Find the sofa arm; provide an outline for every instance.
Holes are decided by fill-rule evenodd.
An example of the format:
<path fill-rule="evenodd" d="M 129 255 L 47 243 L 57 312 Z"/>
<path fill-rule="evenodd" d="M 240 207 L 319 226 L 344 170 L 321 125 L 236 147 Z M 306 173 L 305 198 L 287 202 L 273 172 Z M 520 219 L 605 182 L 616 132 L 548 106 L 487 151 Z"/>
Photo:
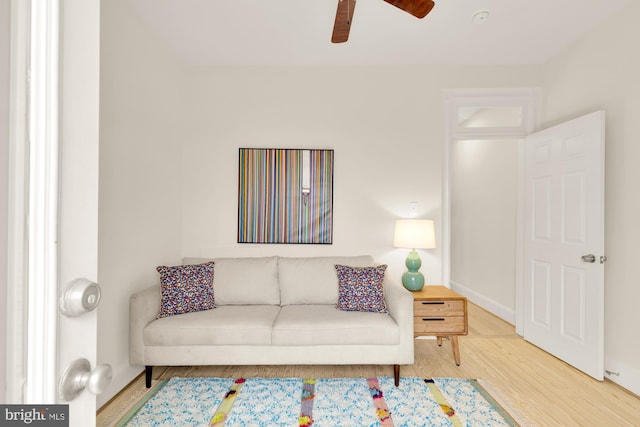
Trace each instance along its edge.
<path fill-rule="evenodd" d="M 156 319 L 160 311 L 161 298 L 159 286 L 153 286 L 136 293 L 131 296 L 129 305 L 130 313 L 130 335 L 129 340 L 130 344 L 129 353 L 129 360 L 132 365 L 146 365 L 144 358 L 145 357 L 143 332 L 145 327 L 154 320 Z"/>
<path fill-rule="evenodd" d="M 384 278 L 384 288 L 385 300 L 390 314 L 403 331 L 407 331 L 413 338 L 413 294 L 396 282 L 388 278 Z"/>
<path fill-rule="evenodd" d="M 384 281 L 385 300 L 391 316 L 401 329 L 401 342 L 409 342 L 413 345 L 414 324 L 413 309 L 413 297 L 412 293 L 393 280 L 386 277 Z M 413 354 L 413 349 L 410 350 Z"/>

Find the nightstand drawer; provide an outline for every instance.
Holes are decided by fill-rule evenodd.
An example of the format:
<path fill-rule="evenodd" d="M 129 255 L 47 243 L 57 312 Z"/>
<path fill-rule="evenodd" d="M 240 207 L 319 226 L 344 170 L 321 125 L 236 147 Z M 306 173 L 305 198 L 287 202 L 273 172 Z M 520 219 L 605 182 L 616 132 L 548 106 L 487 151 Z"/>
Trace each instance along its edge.
<path fill-rule="evenodd" d="M 464 317 L 452 317 L 416 316 L 414 319 L 414 334 L 425 334 L 434 333 L 434 335 L 461 334 L 466 334 L 465 319 Z"/>
<path fill-rule="evenodd" d="M 414 301 L 414 316 L 436 317 L 437 316 L 465 316 L 465 302 L 462 300 L 452 300 L 450 301 Z"/>

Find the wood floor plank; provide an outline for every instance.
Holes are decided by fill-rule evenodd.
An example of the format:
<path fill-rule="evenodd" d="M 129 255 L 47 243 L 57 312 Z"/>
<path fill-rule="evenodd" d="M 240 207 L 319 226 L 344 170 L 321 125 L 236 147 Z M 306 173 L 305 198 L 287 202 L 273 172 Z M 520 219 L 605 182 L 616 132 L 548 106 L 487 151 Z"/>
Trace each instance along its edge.
<path fill-rule="evenodd" d="M 401 367 L 401 376 L 477 378 L 481 380 L 498 400 L 516 416 L 525 421 L 525 425 L 542 426 L 609 426 L 613 427 L 640 426 L 640 398 L 609 381 L 599 382 L 527 342 L 515 334 L 514 327 L 473 304 L 469 304 L 469 335 L 460 337 L 461 365 L 455 366 L 450 341 L 444 340 L 440 348 L 434 340 L 417 339 L 415 343 L 415 364 Z M 392 366 L 355 365 L 339 366 L 278 365 L 274 366 L 211 366 L 154 368 L 154 379 L 197 376 L 236 377 L 303 377 L 307 378 L 393 376 Z M 114 412 L 144 387 L 143 375 L 134 381 L 115 398 L 98 411 L 97 426 L 103 426 L 114 417 Z"/>

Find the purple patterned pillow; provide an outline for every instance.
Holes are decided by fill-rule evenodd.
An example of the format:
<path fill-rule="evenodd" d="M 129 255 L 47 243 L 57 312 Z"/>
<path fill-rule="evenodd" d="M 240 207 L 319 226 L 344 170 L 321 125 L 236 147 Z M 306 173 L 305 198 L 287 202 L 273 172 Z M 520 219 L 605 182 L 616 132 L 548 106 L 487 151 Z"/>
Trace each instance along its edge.
<path fill-rule="evenodd" d="M 201 264 L 193 265 L 184 265 L 171 267 L 163 266 L 156 267 L 160 275 L 161 297 L 161 306 L 158 318 L 166 317 L 178 314 L 207 310 L 215 308 L 214 292 L 213 288 L 214 268 L 214 261 Z"/>
<path fill-rule="evenodd" d="M 341 265 L 335 265 L 337 273 L 339 286 L 339 293 L 337 309 L 348 311 L 359 311 L 383 313 L 388 313 L 384 297 L 384 291 L 383 284 L 384 276 L 387 265 L 382 265 L 374 267 L 352 267 Z"/>

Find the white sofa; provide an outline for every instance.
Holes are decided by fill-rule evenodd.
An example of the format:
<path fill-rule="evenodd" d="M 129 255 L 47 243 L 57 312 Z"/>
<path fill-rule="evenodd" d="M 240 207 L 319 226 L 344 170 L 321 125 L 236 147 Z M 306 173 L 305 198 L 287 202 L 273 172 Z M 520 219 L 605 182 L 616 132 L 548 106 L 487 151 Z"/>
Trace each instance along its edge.
<path fill-rule="evenodd" d="M 130 364 L 146 366 L 146 385 L 151 386 L 152 366 L 233 365 L 332 364 L 394 364 L 394 376 L 398 386 L 400 364 L 413 364 L 413 298 L 411 293 L 385 275 L 383 291 L 389 314 L 338 310 L 338 281 L 335 264 L 357 267 L 375 266 L 371 256 L 303 258 L 281 257 L 247 258 L 214 258 L 214 291 L 216 308 L 208 310 L 158 318 L 161 300 L 160 285 L 155 285 L 132 295 L 130 299 Z M 183 264 L 195 264 L 212 260 L 185 258 Z"/>

